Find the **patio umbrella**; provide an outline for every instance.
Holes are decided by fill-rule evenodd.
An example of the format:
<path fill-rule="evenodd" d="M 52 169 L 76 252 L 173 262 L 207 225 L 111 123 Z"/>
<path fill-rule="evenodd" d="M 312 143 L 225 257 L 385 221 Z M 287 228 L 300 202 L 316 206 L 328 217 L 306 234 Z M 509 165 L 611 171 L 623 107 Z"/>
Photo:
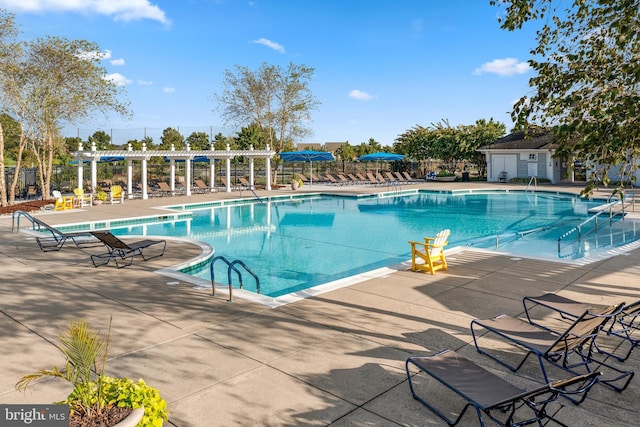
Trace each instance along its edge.
<path fill-rule="evenodd" d="M 329 152 L 325 152 L 308 150 L 302 150 L 304 151 L 287 152 L 283 152 L 279 154 L 280 158 L 284 161 L 288 161 L 293 162 L 298 161 L 309 162 L 310 164 L 311 177 L 310 178 L 310 184 L 314 183 L 313 182 L 313 168 L 312 170 L 313 161 L 335 161 L 335 158 L 333 154 Z"/>
<path fill-rule="evenodd" d="M 405 155 L 383 152 L 379 152 L 375 153 L 372 153 L 361 156 L 356 160 L 361 161 L 377 161 L 375 162 L 382 161 L 398 161 L 404 159 Z M 378 171 L 378 165 L 376 162 L 376 174 Z"/>

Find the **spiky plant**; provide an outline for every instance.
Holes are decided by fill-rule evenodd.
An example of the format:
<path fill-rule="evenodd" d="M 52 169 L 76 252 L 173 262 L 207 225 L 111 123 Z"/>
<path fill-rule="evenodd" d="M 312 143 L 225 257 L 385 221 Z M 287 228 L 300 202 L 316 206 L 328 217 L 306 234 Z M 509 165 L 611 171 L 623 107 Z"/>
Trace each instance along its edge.
<path fill-rule="evenodd" d="M 64 379 L 74 386 L 74 402 L 69 402 L 76 411 L 89 416 L 94 412 L 100 413 L 105 404 L 103 396 L 103 387 L 102 382 L 108 352 L 112 318 L 110 319 L 108 331 L 106 335 L 93 331 L 87 322 L 80 320 L 74 320 L 70 322 L 70 327 L 65 333 L 58 337 L 60 344 L 56 346 L 63 354 L 66 360 L 64 370 L 54 366 L 49 370 L 42 369 L 35 373 L 23 376 L 16 385 L 17 390 L 24 391 L 34 380 L 44 377 L 56 377 Z"/>

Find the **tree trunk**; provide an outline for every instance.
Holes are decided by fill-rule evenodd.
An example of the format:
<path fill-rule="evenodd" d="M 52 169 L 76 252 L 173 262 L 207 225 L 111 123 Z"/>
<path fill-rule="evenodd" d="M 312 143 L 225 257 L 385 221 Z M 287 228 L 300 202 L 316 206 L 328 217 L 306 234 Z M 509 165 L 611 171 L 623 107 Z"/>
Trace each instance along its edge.
<path fill-rule="evenodd" d="M 0 122 L 0 206 L 8 206 L 7 197 L 6 187 L 5 172 L 4 147 L 4 137 L 2 124 Z"/>

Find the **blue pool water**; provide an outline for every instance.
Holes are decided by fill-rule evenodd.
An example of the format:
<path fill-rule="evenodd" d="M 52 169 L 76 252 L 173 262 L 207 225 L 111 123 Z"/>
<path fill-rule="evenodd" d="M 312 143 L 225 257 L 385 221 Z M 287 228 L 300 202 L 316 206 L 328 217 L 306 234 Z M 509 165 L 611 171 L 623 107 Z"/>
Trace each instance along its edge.
<path fill-rule="evenodd" d="M 449 247 L 468 245 L 483 246 L 486 237 L 540 229 L 529 236 L 540 236 L 544 244 L 540 247 L 528 243 L 518 250 L 533 250 L 538 257 L 546 249 L 550 257 L 557 257 L 557 238 L 588 217 L 588 209 L 602 203 L 571 196 L 548 193 L 500 192 L 466 193 L 419 192 L 409 195 L 382 197 L 375 196 L 357 197 L 313 196 L 304 198 L 286 199 L 194 209 L 192 219 L 112 230 L 116 234 L 138 234 L 187 237 L 208 243 L 215 248 L 215 255 L 221 255 L 230 260 L 241 260 L 260 278 L 261 294 L 275 297 L 379 268 L 398 264 L 410 258 L 409 240 L 419 240 L 426 236 L 432 236 L 445 227 L 452 230 Z M 227 266 L 220 261 L 215 270 L 216 282 L 227 283 Z M 188 273 L 209 280 L 209 267 Z M 244 280 L 245 290 L 255 291 L 255 281 L 249 277 Z"/>

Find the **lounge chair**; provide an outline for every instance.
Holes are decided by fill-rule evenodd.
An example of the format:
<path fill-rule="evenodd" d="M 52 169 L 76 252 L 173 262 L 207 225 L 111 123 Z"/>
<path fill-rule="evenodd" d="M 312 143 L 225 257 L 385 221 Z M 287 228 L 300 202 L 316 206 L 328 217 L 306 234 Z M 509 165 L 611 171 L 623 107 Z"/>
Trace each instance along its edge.
<path fill-rule="evenodd" d="M 586 311 L 580 316 L 562 332 L 556 332 L 533 325 L 524 320 L 503 314 L 491 319 L 483 320 L 476 319 L 471 322 L 471 331 L 476 349 L 479 353 L 484 354 L 513 371 L 518 371 L 531 353 L 537 357 L 545 382 L 550 383 L 544 361 L 574 375 L 582 374 L 575 369 L 580 368 L 592 373 L 594 365 L 599 369 L 604 366 L 615 372 L 614 377 L 609 379 L 600 379 L 601 382 L 620 392 L 626 389 L 634 375 L 634 371 L 625 371 L 599 360 L 593 358 L 594 340 L 602 327 L 610 318 L 620 312 L 622 305 L 612 305 L 604 309 L 591 312 Z M 478 343 L 479 329 L 485 330 L 525 350 L 526 354 L 518 364 L 512 364 L 502 360 L 480 347 Z M 623 381 L 621 386 L 617 385 L 618 381 Z"/>
<path fill-rule="evenodd" d="M 129 243 L 124 242 L 110 232 L 106 231 L 93 231 L 92 234 L 107 246 L 108 252 L 104 254 L 91 255 L 92 264 L 96 267 L 108 264 L 113 258 L 118 268 L 126 267 L 132 264 L 135 256 L 140 255 L 144 261 L 158 257 L 163 256 L 166 248 L 166 240 L 141 240 Z M 152 256 L 145 256 L 144 250 L 155 245 L 163 247 L 159 252 Z M 121 261 L 128 261 L 126 262 L 121 265 Z"/>
<path fill-rule="evenodd" d="M 395 172 L 393 173 L 397 180 L 401 183 L 407 183 L 411 180 L 404 179 L 406 178 L 399 172 Z"/>
<path fill-rule="evenodd" d="M 306 184 L 310 183 L 309 177 L 308 179 L 304 174 L 300 173 L 296 173 L 299 179 L 300 179 Z"/>
<path fill-rule="evenodd" d="M 78 207 L 85 207 L 92 206 L 92 195 L 90 194 L 85 194 L 84 190 L 81 188 L 75 188 L 74 191 L 75 199 L 74 201 Z"/>
<path fill-rule="evenodd" d="M 326 179 L 332 184 L 337 185 L 343 185 L 343 182 L 336 179 L 333 175 L 329 174 L 325 174 Z"/>
<path fill-rule="evenodd" d="M 113 204 L 117 203 L 124 204 L 125 195 L 125 191 L 123 190 L 122 186 L 118 185 L 111 185 L 109 195 L 110 199 L 110 203 Z"/>
<path fill-rule="evenodd" d="M 404 171 L 403 170 L 402 174 L 408 182 L 414 182 L 416 181 L 408 172 Z"/>
<path fill-rule="evenodd" d="M 252 189 L 252 185 L 251 184 L 246 178 L 242 177 L 238 177 L 238 181 L 239 181 L 242 188 L 247 189 Z"/>
<path fill-rule="evenodd" d="M 199 193 L 203 193 L 210 192 L 211 190 L 202 179 L 195 179 L 194 182 L 195 186 L 194 190 Z"/>
<path fill-rule="evenodd" d="M 366 173 L 366 176 L 368 180 L 369 184 L 376 186 L 381 184 L 381 182 L 371 173 Z"/>
<path fill-rule="evenodd" d="M 60 250 L 69 239 L 79 248 L 83 248 L 101 246 L 103 243 L 95 239 L 93 235 L 89 232 L 79 232 L 67 233 L 63 232 L 35 217 L 28 215 L 28 219 L 32 222 L 33 230 L 51 233 L 46 235 L 36 237 L 36 241 L 39 247 L 43 252 L 56 251 Z"/>
<path fill-rule="evenodd" d="M 432 356 L 412 356 L 407 359 L 405 365 L 410 390 L 414 398 L 451 426 L 457 425 L 471 406 L 475 409 L 480 426 L 484 425 L 484 414 L 501 426 L 519 426 L 531 424 L 544 425 L 550 420 L 564 426 L 566 425 L 553 417 L 557 412 L 550 415 L 546 410 L 548 405 L 557 400 L 559 396 L 580 395 L 579 402 L 585 399 L 590 388 L 598 382 L 601 372 L 596 372 L 578 376 L 548 384 L 526 391 L 518 387 L 451 350 L 445 350 Z M 417 367 L 420 371 L 429 375 L 464 399 L 466 403 L 455 419 L 450 419 L 451 412 L 446 414 L 415 392 L 418 387 L 414 385 L 415 376 L 411 372 L 411 366 Z"/>
<path fill-rule="evenodd" d="M 348 184 L 352 184 L 353 182 L 343 174 L 340 173 L 336 175 L 339 181 L 340 182 L 344 185 Z"/>
<path fill-rule="evenodd" d="M 157 184 L 160 190 L 160 195 L 163 196 L 168 195 L 172 195 L 176 192 L 174 191 L 172 191 L 168 183 L 164 182 L 158 182 Z"/>
<path fill-rule="evenodd" d="M 604 327 L 603 331 L 610 335 L 616 336 L 628 342 L 630 346 L 626 352 L 621 355 L 607 351 L 598 346 L 598 339 L 596 338 L 594 344 L 599 352 L 613 357 L 620 361 L 624 361 L 628 359 L 633 350 L 640 344 L 640 338 L 634 337 L 633 333 L 640 329 L 640 299 L 631 304 L 625 304 L 620 312 L 612 318 L 608 327 Z M 586 311 L 601 310 L 606 306 L 603 305 L 582 303 L 556 294 L 547 293 L 543 295 L 535 297 L 523 297 L 523 304 L 527 318 L 530 323 L 542 327 L 546 327 L 538 323 L 531 317 L 530 312 L 534 307 L 544 307 L 558 313 L 562 319 L 569 319 L 573 320 L 577 318 Z M 616 350 L 620 350 L 619 346 Z"/>
<path fill-rule="evenodd" d="M 55 200 L 54 211 L 61 211 L 71 209 L 73 209 L 73 196 L 63 196 L 60 191 L 56 190 L 52 190 L 52 195 Z"/>
<path fill-rule="evenodd" d="M 444 247 L 448 244 L 447 240 L 450 234 L 450 230 L 446 229 L 437 233 L 435 238 L 425 237 L 423 242 L 410 241 L 412 252 L 412 271 L 425 271 L 434 274 L 438 270 L 448 270 L 448 267 L 444 251 Z M 424 261 L 422 264 L 418 264 L 418 258 Z"/>

